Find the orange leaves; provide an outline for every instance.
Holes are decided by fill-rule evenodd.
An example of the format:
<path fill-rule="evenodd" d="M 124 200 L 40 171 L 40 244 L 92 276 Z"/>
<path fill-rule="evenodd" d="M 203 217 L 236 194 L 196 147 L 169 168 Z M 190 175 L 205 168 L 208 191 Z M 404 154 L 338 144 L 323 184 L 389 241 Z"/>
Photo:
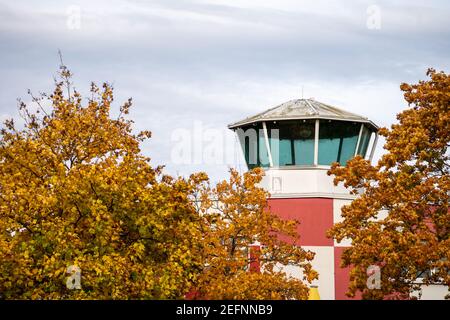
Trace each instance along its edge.
<path fill-rule="evenodd" d="M 202 235 L 203 241 L 202 260 L 204 264 L 195 284 L 196 291 L 200 297 L 205 297 L 209 299 L 305 299 L 309 296 L 307 287 L 301 280 L 288 277 L 279 266 L 296 266 L 302 270 L 306 281 L 310 282 L 317 277 L 317 273 L 311 269 L 310 261 L 314 256 L 313 252 L 306 251 L 299 247 L 281 241 L 278 235 L 296 235 L 296 223 L 292 221 L 283 221 L 267 210 L 267 200 L 268 194 L 257 185 L 262 180 L 263 170 L 258 168 L 241 175 L 235 170 L 231 168 L 229 180 L 220 182 L 213 188 L 205 184 L 201 190 L 203 195 L 196 198 L 200 203 L 204 226 Z M 253 265 L 252 270 L 260 269 L 260 272 L 250 272 L 251 266 L 255 257 L 254 251 L 256 247 L 261 247 L 258 255 L 259 269 Z"/>
<path fill-rule="evenodd" d="M 134 136 L 130 122 L 121 115 L 114 119 L 109 115 L 114 92 L 107 83 L 100 89 L 93 84 L 88 102 L 84 105 L 80 93 L 67 91 L 70 73 L 66 69 L 65 78 L 48 97 L 52 109 L 42 114 L 31 114 L 23 102 L 20 109 L 26 121 L 34 124 L 21 130 L 15 128 L 10 120 L 0 136 L 0 183 L 1 187 L 0 208 L 0 294 L 2 298 L 80 299 L 133 298 L 180 298 L 188 290 L 200 263 L 201 238 L 199 228 L 200 219 L 189 197 L 207 177 L 200 175 L 192 181 L 181 179 L 160 179 L 161 168 L 151 168 L 148 158 L 140 154 L 139 143 L 150 136 L 148 130 Z M 74 264 L 81 269 L 81 290 L 71 290 L 65 285 L 66 269 Z M 130 99 L 121 110 L 126 115 L 132 103 Z"/>
<path fill-rule="evenodd" d="M 57 83 L 52 94 L 33 102 L 49 99 L 50 109 L 33 115 L 22 102 L 20 110 L 27 124 L 23 129 L 16 129 L 12 120 L 7 123 L 0 140 L 0 299 L 163 299 L 182 298 L 195 287 L 207 298 L 307 299 L 308 288 L 301 280 L 288 277 L 279 266 L 294 266 L 303 271 L 304 281 L 311 281 L 318 276 L 309 265 L 315 254 L 280 240 L 280 235 L 296 237 L 296 222 L 280 220 L 267 209 L 267 192 L 257 186 L 264 173 L 260 168 L 241 175 L 235 170 L 230 170 L 230 179 L 211 187 L 206 173 L 195 173 L 187 179 L 171 177 L 162 173 L 162 167 L 152 168 L 147 157 L 140 154 L 139 143 L 151 136 L 149 131 L 133 134 L 131 121 L 124 118 L 131 106 L 131 98 L 122 106 L 120 115 L 113 119 L 110 114 L 113 100 L 113 88 L 106 83 L 100 88 L 92 84 L 89 99 L 83 99 L 80 93 L 71 90 L 70 72 L 64 67 L 61 71 L 62 81 Z M 248 273 L 249 245 L 261 244 L 259 259 L 261 272 Z M 80 286 L 67 287 L 68 270 L 79 270 Z"/>
<path fill-rule="evenodd" d="M 449 175 L 450 171 L 450 160 L 448 150 L 450 143 L 450 75 L 430 69 L 427 74 L 431 79 L 411 85 L 402 83 L 401 88 L 410 107 L 397 116 L 399 123 L 392 125 L 390 129 L 384 128 L 380 130 L 380 134 L 386 137 L 386 152 L 375 167 L 357 157 L 347 163 L 346 167 L 332 166 L 330 173 L 336 175 L 334 183 L 341 182 L 357 191 L 359 187 L 364 193 L 342 210 L 343 222 L 336 224 L 328 234 L 338 240 L 349 237 L 354 245 L 344 253 L 344 266 L 354 265 L 349 292 L 352 296 L 357 291 L 362 291 L 365 298 L 380 299 L 393 293 L 410 295 L 413 291 L 418 274 L 424 274 L 422 281 L 426 284 L 435 283 L 446 284 L 450 283 L 449 260 L 450 215 L 449 211 L 450 191 Z M 373 264 L 381 266 L 381 290 L 368 290 L 365 283 L 367 278 L 364 269 Z"/>

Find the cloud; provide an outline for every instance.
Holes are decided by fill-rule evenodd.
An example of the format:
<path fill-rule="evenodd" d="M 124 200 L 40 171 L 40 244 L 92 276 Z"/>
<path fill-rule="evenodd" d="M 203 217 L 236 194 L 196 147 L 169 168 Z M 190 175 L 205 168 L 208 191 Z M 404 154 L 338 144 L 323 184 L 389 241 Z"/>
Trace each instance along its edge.
<path fill-rule="evenodd" d="M 192 129 L 196 120 L 208 127 L 226 129 L 227 124 L 299 96 L 302 86 L 305 95 L 367 116 L 383 126 L 395 122 L 395 114 L 405 107 L 399 87 L 400 82 L 416 82 L 424 77 L 427 66 L 448 71 L 450 42 L 449 4 L 444 1 L 375 1 L 380 10 L 381 29 L 373 30 L 367 28 L 368 8 L 373 1 L 312 1 L 187 0 L 183 1 L 39 1 L 8 2 L 0 0 L 0 86 L 7 89 L 0 94 L 0 114 L 15 115 L 15 98 L 24 96 L 27 88 L 37 91 L 49 91 L 58 65 L 57 50 L 63 51 L 65 61 L 74 72 L 77 86 L 86 92 L 90 81 L 115 83 L 117 103 L 132 95 L 136 104 L 132 112 L 138 129 L 148 128 L 154 132 L 153 139 L 143 147 L 156 163 L 166 163 L 169 171 L 186 174 L 203 168 L 216 178 L 225 177 L 226 165 L 175 165 L 170 158 L 172 148 L 171 133 L 178 128 Z M 69 9 L 74 6 L 80 9 L 80 29 L 68 29 Z M 227 152 L 235 152 L 228 146 Z"/>

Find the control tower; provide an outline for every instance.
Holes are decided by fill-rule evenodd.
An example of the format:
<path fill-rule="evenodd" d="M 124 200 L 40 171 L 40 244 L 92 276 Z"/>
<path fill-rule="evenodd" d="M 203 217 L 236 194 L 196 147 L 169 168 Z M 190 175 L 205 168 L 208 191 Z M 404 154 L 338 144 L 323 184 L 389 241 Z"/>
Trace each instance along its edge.
<path fill-rule="evenodd" d="M 341 207 L 351 202 L 355 198 L 343 185 L 334 186 L 332 177 L 328 176 L 327 172 L 334 161 L 343 165 L 356 155 L 372 160 L 378 137 L 376 124 L 364 117 L 311 99 L 292 100 L 228 126 L 238 135 L 248 168 L 261 167 L 265 169 L 265 176 L 261 184 L 271 194 L 269 205 L 272 211 L 283 218 L 300 220 L 298 231 L 301 237 L 299 245 L 316 253 L 313 263 L 314 269 L 319 272 L 319 280 L 312 284 L 317 285 L 321 299 L 349 299 L 345 296 L 349 279 L 349 270 L 340 268 L 340 258 L 344 249 L 349 243 L 338 243 L 326 237 L 326 231 L 341 219 Z M 295 276 L 300 276 L 299 271 L 292 268 L 286 271 Z"/>

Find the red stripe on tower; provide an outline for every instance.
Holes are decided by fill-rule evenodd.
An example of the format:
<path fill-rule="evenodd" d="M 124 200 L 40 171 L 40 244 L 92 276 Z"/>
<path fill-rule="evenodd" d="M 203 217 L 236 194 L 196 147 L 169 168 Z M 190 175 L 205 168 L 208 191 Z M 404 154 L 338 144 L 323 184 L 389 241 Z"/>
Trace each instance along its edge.
<path fill-rule="evenodd" d="M 300 221 L 297 230 L 300 236 L 300 245 L 305 246 L 333 246 L 333 240 L 326 237 L 326 231 L 333 226 L 333 199 L 321 198 L 294 198 L 292 199 L 269 199 L 268 203 L 271 211 L 275 214 L 284 219 L 296 219 Z"/>
<path fill-rule="evenodd" d="M 361 294 L 359 291 L 354 298 L 351 298 L 346 295 L 350 281 L 350 273 L 351 267 L 341 268 L 341 260 L 342 254 L 346 247 L 334 247 L 334 259 L 335 281 L 335 300 L 350 300 L 361 299 Z"/>

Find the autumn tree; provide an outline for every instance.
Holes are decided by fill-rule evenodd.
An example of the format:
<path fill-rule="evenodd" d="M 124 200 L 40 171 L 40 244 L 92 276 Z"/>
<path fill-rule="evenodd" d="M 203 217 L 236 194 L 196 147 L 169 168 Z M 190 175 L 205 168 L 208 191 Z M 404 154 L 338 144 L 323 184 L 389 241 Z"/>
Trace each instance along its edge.
<path fill-rule="evenodd" d="M 264 173 L 261 167 L 240 175 L 235 169 L 230 169 L 230 179 L 222 181 L 212 188 L 204 179 L 203 187 L 198 189 L 194 196 L 203 220 L 203 236 L 204 248 L 202 252 L 203 269 L 196 281 L 195 294 L 196 298 L 219 299 L 307 299 L 309 290 L 305 283 L 310 282 L 318 276 L 309 263 L 315 255 L 297 245 L 299 236 L 296 231 L 297 221 L 281 219 L 271 212 L 267 204 L 268 193 L 258 185 Z M 287 266 L 302 272 L 302 279 L 292 278 L 284 271 Z"/>
<path fill-rule="evenodd" d="M 12 120 L 7 121 L 1 132 L 0 149 L 0 297 L 8 299 L 71 299 L 182 298 L 189 289 L 193 279 L 200 268 L 199 216 L 189 198 L 196 188 L 196 182 L 180 178 L 176 179 L 163 175 L 160 167 L 152 168 L 147 157 L 141 154 L 139 144 L 150 136 L 150 132 L 132 133 L 132 121 L 125 118 L 132 104 L 131 99 L 120 107 L 118 118 L 112 118 L 113 87 L 105 83 L 101 88 L 92 83 L 89 98 L 85 99 L 73 88 L 70 72 L 62 65 L 53 93 L 49 95 L 32 96 L 34 112 L 24 102 L 19 103 L 25 127 L 18 128 Z M 67 287 L 68 273 L 81 271 L 81 283 L 70 282 Z"/>
<path fill-rule="evenodd" d="M 450 216 L 449 212 L 450 180 L 449 172 L 450 168 L 449 148 L 450 140 L 450 75 L 430 69 L 426 72 L 430 79 L 411 85 L 403 83 L 400 87 L 409 106 L 406 110 L 397 115 L 398 123 L 380 130 L 380 134 L 386 138 L 385 153 L 374 167 L 367 160 L 357 157 L 347 163 L 345 167 L 334 164 L 329 173 L 336 175 L 335 184 L 342 182 L 359 196 L 350 205 L 342 207 L 342 215 L 344 220 L 333 227 L 329 234 L 339 241 L 345 238 L 352 239 L 352 246 L 343 253 L 343 266 L 352 266 L 349 295 L 354 296 L 357 291 L 361 291 L 365 299 L 380 299 L 395 296 L 412 297 L 420 297 L 420 282 L 424 285 L 433 284 L 450 285 Z M 381 288 L 369 290 L 366 285 L 368 277 L 367 270 L 370 265 L 379 266 L 381 273 Z M 358 190 L 365 190 L 361 195 Z"/>
<path fill-rule="evenodd" d="M 149 158 L 141 154 L 140 143 L 150 137 L 150 132 L 133 133 L 131 120 L 125 119 L 132 104 L 131 99 L 121 106 L 118 117 L 112 117 L 113 88 L 105 83 L 101 88 L 92 83 L 89 98 L 85 99 L 73 86 L 69 70 L 62 65 L 52 94 L 35 97 L 31 94 L 32 108 L 21 101 L 18 107 L 24 123 L 19 127 L 11 120 L 6 121 L 0 137 L 0 298 L 11 299 L 182 299 L 194 291 L 197 298 L 238 299 L 306 299 L 309 290 L 302 280 L 290 278 L 280 267 L 296 267 L 303 271 L 303 280 L 310 281 L 317 276 L 309 264 L 314 254 L 297 246 L 296 221 L 284 221 L 271 214 L 267 206 L 267 193 L 257 186 L 263 176 L 260 168 L 242 175 L 231 169 L 231 179 L 211 187 L 206 173 L 193 174 L 188 179 L 172 177 L 163 173 L 163 167 L 152 167 Z M 249 269 L 249 263 L 256 263 L 258 271 Z M 251 253 L 250 246 L 259 243 Z"/>

